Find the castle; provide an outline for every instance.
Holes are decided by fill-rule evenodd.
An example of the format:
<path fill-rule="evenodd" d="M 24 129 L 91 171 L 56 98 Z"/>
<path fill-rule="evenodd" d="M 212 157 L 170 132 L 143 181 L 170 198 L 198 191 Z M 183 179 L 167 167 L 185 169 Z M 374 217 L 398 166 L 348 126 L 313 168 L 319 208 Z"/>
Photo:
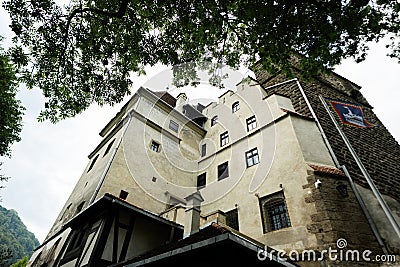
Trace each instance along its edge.
<path fill-rule="evenodd" d="M 157 92 L 141 87 L 106 126 L 100 132 L 102 140 L 89 156 L 88 164 L 42 245 L 37 248 L 30 261 L 30 266 L 111 266 L 212 265 L 233 263 L 248 266 L 379 266 L 375 256 L 397 256 L 400 251 L 399 223 L 400 219 L 400 146 L 378 119 L 357 85 L 334 73 L 319 76 L 309 83 L 297 78 L 288 79 L 281 75 L 272 75 L 262 70 L 255 70 L 257 79 L 246 79 L 237 85 L 236 91 L 226 91 L 218 100 L 207 105 L 189 103 L 186 95 L 182 93 L 174 97 L 167 92 Z M 362 252 L 371 251 L 367 259 L 330 258 L 324 252 L 331 248 Z M 274 251 L 284 253 L 297 252 L 284 260 Z"/>

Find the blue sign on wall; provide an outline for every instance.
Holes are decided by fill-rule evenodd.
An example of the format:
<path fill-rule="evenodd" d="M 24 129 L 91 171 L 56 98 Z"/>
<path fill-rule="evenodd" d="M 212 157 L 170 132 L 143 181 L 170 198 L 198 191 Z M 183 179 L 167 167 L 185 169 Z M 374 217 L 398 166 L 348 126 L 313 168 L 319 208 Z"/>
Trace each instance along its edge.
<path fill-rule="evenodd" d="M 340 118 L 343 124 L 364 128 L 366 127 L 370 127 L 375 126 L 364 119 L 364 116 L 363 111 L 361 106 L 356 104 L 350 103 L 346 103 L 332 100 L 328 102 L 332 105 L 332 106 Z"/>

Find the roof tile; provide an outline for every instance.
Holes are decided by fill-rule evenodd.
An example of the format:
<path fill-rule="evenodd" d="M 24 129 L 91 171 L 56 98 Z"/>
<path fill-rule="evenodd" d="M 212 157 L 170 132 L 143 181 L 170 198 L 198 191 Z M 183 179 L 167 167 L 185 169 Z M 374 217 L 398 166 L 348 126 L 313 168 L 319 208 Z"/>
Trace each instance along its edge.
<path fill-rule="evenodd" d="M 345 174 L 340 170 L 334 167 L 320 165 L 314 164 L 308 164 L 314 171 L 322 173 L 337 175 L 341 176 L 345 176 Z"/>

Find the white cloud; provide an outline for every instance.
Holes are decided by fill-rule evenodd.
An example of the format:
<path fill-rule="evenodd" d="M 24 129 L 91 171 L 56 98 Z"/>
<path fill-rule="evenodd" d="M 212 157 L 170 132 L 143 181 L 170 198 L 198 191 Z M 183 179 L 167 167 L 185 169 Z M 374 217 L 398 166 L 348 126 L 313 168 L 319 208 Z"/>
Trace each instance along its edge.
<path fill-rule="evenodd" d="M 385 39 L 377 44 L 371 44 L 371 50 L 366 60 L 358 65 L 351 59 L 345 60 L 341 65 L 336 68 L 336 72 L 354 82 L 362 87 L 361 92 L 374 108 L 374 111 L 382 122 L 388 129 L 398 142 L 400 142 L 400 123 L 399 125 L 400 108 L 398 102 L 400 98 L 400 65 L 396 59 L 390 58 L 386 55 L 389 51 L 385 48 L 385 44 L 389 41 Z"/>

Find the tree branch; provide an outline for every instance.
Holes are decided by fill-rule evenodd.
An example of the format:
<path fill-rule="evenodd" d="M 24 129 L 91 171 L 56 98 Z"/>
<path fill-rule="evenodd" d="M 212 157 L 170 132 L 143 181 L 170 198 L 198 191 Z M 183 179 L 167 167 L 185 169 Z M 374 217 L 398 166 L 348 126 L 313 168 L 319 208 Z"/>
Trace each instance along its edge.
<path fill-rule="evenodd" d="M 84 13 L 87 12 L 91 12 L 100 15 L 113 18 L 122 18 L 123 16 L 126 12 L 129 1 L 130 0 L 122 0 L 118 10 L 117 12 L 111 12 L 94 8 L 83 8 L 81 7 L 74 9 L 68 17 L 65 32 L 64 40 L 67 38 L 69 30 L 70 25 L 73 18 L 78 14 Z"/>
<path fill-rule="evenodd" d="M 69 33 L 69 29 L 73 18 L 78 14 L 89 12 L 100 15 L 112 18 L 121 18 L 125 15 L 128 6 L 129 0 L 121 0 L 121 3 L 117 12 L 111 12 L 99 9 L 87 7 L 88 8 L 82 8 L 82 6 L 73 10 L 70 14 L 67 19 L 65 31 L 65 34 L 63 38 L 64 47 L 63 47 L 59 62 L 59 67 L 60 69 L 61 64 L 64 60 L 65 51 L 67 46 L 67 42 Z"/>

